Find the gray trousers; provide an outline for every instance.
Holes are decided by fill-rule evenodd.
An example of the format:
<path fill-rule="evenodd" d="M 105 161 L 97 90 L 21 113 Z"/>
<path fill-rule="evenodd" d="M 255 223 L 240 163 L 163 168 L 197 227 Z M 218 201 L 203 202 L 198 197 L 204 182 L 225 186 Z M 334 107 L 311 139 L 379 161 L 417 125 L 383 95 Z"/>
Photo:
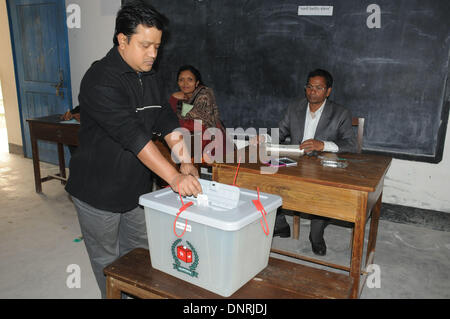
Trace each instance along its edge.
<path fill-rule="evenodd" d="M 148 242 L 144 211 L 140 206 L 130 211 L 122 213 L 115 213 L 97 209 L 84 202 L 72 197 L 77 212 L 81 230 L 94 274 L 101 292 L 102 298 L 106 298 L 106 278 L 102 270 L 117 259 L 135 248 L 148 248 Z"/>

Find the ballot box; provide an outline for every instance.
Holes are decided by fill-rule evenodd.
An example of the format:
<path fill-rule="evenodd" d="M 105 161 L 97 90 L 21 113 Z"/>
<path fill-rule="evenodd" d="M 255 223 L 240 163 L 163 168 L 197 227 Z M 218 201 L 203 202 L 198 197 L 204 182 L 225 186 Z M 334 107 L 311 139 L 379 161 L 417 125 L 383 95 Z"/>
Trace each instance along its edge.
<path fill-rule="evenodd" d="M 159 270 L 225 297 L 230 296 L 267 266 L 273 234 L 276 212 L 283 202 L 280 196 L 250 190 L 200 179 L 203 194 L 196 197 L 181 197 L 170 188 L 161 189 L 141 196 L 139 203 L 144 206 L 150 253 L 152 267 Z"/>

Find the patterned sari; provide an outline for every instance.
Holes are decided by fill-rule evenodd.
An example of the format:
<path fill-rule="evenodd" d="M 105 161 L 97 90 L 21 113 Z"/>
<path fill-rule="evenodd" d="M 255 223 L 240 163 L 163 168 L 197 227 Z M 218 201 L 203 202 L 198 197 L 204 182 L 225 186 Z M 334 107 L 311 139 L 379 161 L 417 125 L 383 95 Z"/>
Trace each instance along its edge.
<path fill-rule="evenodd" d="M 169 101 L 172 108 L 176 114 L 180 122 L 180 126 L 185 128 L 194 133 L 194 120 L 202 120 L 202 133 L 204 134 L 205 130 L 209 128 L 219 128 L 223 134 L 223 145 L 225 148 L 225 129 L 220 121 L 219 110 L 215 98 L 213 90 L 205 86 L 199 86 L 193 93 L 192 97 L 188 100 L 178 100 L 172 95 Z M 182 111 L 183 103 L 189 104 L 193 106 L 191 110 L 184 116 L 182 116 Z M 211 142 L 210 140 L 202 140 L 202 148 L 204 148 L 207 144 Z"/>

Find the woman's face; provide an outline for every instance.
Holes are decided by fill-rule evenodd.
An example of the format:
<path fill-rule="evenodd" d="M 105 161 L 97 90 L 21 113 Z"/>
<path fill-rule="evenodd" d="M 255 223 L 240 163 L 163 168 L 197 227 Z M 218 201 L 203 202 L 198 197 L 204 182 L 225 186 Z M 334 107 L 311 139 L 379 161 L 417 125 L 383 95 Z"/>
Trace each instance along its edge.
<path fill-rule="evenodd" d="M 199 84 L 195 76 L 191 71 L 187 70 L 180 72 L 178 79 L 178 84 L 182 92 L 187 95 L 193 93 L 196 88 Z"/>

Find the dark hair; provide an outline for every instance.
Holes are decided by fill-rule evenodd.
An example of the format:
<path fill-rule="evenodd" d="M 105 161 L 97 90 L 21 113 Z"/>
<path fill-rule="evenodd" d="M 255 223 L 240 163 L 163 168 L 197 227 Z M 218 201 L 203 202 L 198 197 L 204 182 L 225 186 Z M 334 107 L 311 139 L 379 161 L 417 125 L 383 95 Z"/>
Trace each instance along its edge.
<path fill-rule="evenodd" d="M 147 27 L 154 27 L 161 31 L 164 33 L 166 27 L 168 23 L 168 19 L 157 11 L 154 7 L 140 0 L 126 2 L 117 13 L 114 38 L 113 41 L 116 46 L 119 45 L 117 37 L 121 32 L 130 39 L 132 35 L 136 33 L 136 28 L 141 24 Z"/>
<path fill-rule="evenodd" d="M 327 71 L 322 69 L 317 69 L 313 71 L 312 71 L 308 74 L 307 83 L 309 82 L 310 78 L 318 76 L 320 76 L 324 78 L 326 82 L 327 88 L 331 88 L 333 85 L 333 78 L 331 74 Z"/>
<path fill-rule="evenodd" d="M 196 80 L 197 82 L 198 80 L 200 85 L 204 85 L 203 81 L 202 80 L 200 72 L 194 67 L 191 65 L 182 65 L 178 71 L 176 80 L 177 82 L 181 72 L 188 70 L 195 76 Z"/>

